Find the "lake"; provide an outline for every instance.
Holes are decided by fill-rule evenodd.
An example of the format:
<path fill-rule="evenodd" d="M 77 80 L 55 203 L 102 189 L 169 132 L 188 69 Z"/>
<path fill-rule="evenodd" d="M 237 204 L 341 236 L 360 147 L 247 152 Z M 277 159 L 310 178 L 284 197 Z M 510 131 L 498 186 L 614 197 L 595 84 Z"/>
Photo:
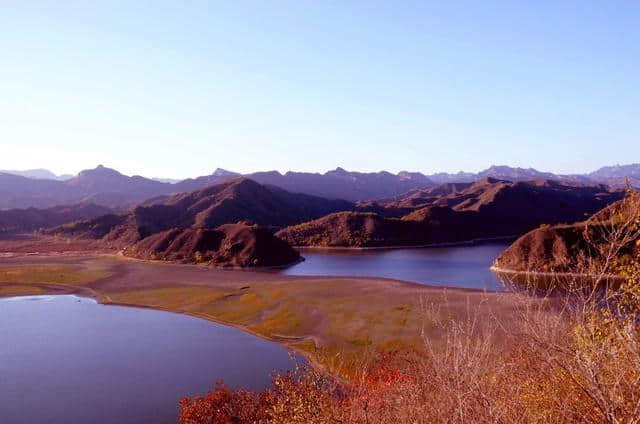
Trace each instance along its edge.
<path fill-rule="evenodd" d="M 230 327 L 183 315 L 153 310 L 99 305 L 94 300 L 72 296 L 31 296 L 18 298 L 0 299 L 0 422 L 15 424 L 42 422 L 53 424 L 78 422 L 105 423 L 176 423 L 179 399 L 183 396 L 202 395 L 212 388 L 215 380 L 223 380 L 232 387 L 260 389 L 269 385 L 273 370 L 289 370 L 295 365 L 288 351 L 279 344 L 263 340 Z M 493 290 L 502 290 L 501 284 L 489 268 L 497 256 L 508 246 L 504 243 L 490 243 L 472 246 L 375 250 L 302 250 L 306 261 L 276 272 L 291 275 L 367 276 L 391 278 L 425 284 Z"/>
<path fill-rule="evenodd" d="M 290 370 L 294 365 L 288 351 L 279 344 L 263 340 L 230 327 L 184 315 L 153 310 L 99 305 L 94 300 L 73 296 L 32 296 L 17 298 L 0 299 L 0 422 L 9 424 L 34 423 L 62 424 L 75 423 L 173 423 L 177 422 L 178 402 L 182 396 L 204 394 L 213 387 L 214 380 L 224 380 L 229 386 L 260 389 L 269 384 L 272 370 Z"/>
<path fill-rule="evenodd" d="M 508 243 L 486 243 L 470 246 L 361 250 L 333 250 L 301 249 L 301 253 L 307 260 L 278 272 L 288 275 L 315 275 L 383 277 L 432 285 L 494 290 L 504 290 L 497 276 L 489 269 L 500 253 L 508 247 Z"/>

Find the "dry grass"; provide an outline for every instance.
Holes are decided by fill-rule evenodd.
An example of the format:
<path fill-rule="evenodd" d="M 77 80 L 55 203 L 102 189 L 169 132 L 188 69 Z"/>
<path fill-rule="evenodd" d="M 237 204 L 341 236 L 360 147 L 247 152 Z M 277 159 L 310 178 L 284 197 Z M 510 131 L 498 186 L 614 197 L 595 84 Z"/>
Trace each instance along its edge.
<path fill-rule="evenodd" d="M 221 387 L 206 396 L 182 400 L 182 421 L 187 424 L 216 422 L 227 423 L 438 423 L 442 422 L 477 423 L 640 423 L 640 334 L 636 323 L 627 319 L 621 320 L 595 307 L 586 313 L 567 308 L 560 310 L 524 302 L 519 305 L 519 315 L 506 326 L 498 317 L 480 326 L 480 314 L 465 320 L 438 321 L 445 336 L 444 342 L 436 347 L 425 337 L 423 351 L 375 355 L 361 360 L 360 369 L 348 383 L 342 383 L 323 373 L 312 369 L 299 370 L 297 375 L 283 375 L 275 379 L 273 388 L 261 393 L 234 391 Z M 425 313 L 439 320 L 431 310 Z"/>
<path fill-rule="evenodd" d="M 446 328 L 447 340 L 443 349 L 427 349 L 429 354 L 395 358 L 395 362 L 374 363 L 354 387 L 361 401 L 354 402 L 351 422 L 385 423 L 394 419 L 398 422 L 488 422 L 518 423 L 552 422 L 631 423 L 640 420 L 640 359 L 638 328 L 627 322 L 613 321 L 595 310 L 586 315 L 566 312 L 554 313 L 541 309 L 524 308 L 515 331 L 498 333 L 501 322 L 494 322 L 495 327 L 478 330 L 474 321 L 452 323 Z M 496 349 L 496 334 L 506 334 L 508 341 Z M 379 384 L 380 376 L 391 375 L 387 385 Z"/>
<path fill-rule="evenodd" d="M 36 283 L 47 284 L 72 285 L 82 285 L 110 275 L 104 268 L 98 267 L 87 268 L 87 267 L 78 265 L 56 264 L 49 265 L 38 265 L 7 267 L 0 269 L 0 282 L 10 284 L 32 284 Z"/>
<path fill-rule="evenodd" d="M 514 300 L 519 296 L 456 291 L 451 292 L 398 288 L 394 290 L 368 290 L 355 284 L 345 291 L 344 281 L 326 280 L 298 283 L 240 285 L 222 288 L 195 286 L 179 286 L 159 289 L 106 292 L 108 298 L 115 303 L 150 307 L 188 313 L 210 319 L 239 326 L 266 338 L 282 341 L 309 354 L 316 363 L 321 364 L 337 373 L 351 375 L 361 364 L 363 353 L 369 351 L 414 350 L 423 348 L 423 337 L 428 338 L 433 345 L 440 346 L 444 342 L 442 330 L 436 323 L 445 322 L 452 319 L 465 319 L 472 314 L 480 316 L 479 327 L 483 327 L 490 316 L 497 314 L 505 318 L 515 313 Z M 421 302 L 431 305 L 428 314 Z"/>
<path fill-rule="evenodd" d="M 37 295 L 42 294 L 47 292 L 40 287 L 24 285 L 17 286 L 13 285 L 9 285 L 7 286 L 0 286 L 0 297 L 22 296 L 31 295 Z"/>
<path fill-rule="evenodd" d="M 109 299 L 113 302 L 135 306 L 139 306 L 171 310 L 175 311 L 188 312 L 194 308 L 198 308 L 201 304 L 211 302 L 219 299 L 224 296 L 224 292 L 209 289 L 202 287 L 174 287 L 170 288 L 130 291 L 109 293 Z"/>

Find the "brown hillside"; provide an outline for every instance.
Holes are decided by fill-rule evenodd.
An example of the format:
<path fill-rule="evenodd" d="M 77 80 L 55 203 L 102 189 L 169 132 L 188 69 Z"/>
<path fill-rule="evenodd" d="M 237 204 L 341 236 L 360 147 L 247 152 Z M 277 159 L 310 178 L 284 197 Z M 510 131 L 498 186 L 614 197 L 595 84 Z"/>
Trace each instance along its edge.
<path fill-rule="evenodd" d="M 80 223 L 60 229 L 61 232 L 75 236 L 93 238 L 98 237 L 110 241 L 120 241 L 128 243 L 134 243 L 154 234 L 176 228 L 194 228 L 213 229 L 225 224 L 248 220 L 264 227 L 275 228 L 311 220 L 335 211 L 354 208 L 353 204 L 345 201 L 325 199 L 307 195 L 290 193 L 274 187 L 265 187 L 249 179 L 241 178 L 193 192 L 151 199 L 121 218 L 108 217 L 96 219 L 92 222 Z"/>
<path fill-rule="evenodd" d="M 286 228 L 275 234 L 292 245 L 301 246 L 352 247 L 375 247 L 393 245 L 416 244 L 417 239 L 413 239 L 412 230 L 414 225 L 395 218 L 384 218 L 377 214 L 364 212 L 341 212 L 326 216 L 317 220 Z"/>
<path fill-rule="evenodd" d="M 302 194 L 291 193 L 276 187 L 267 187 L 245 178 L 237 178 L 233 180 L 189 193 L 184 193 L 168 197 L 153 199 L 136 208 L 134 212 L 138 226 L 148 227 L 149 232 L 176 227 L 185 227 L 214 228 L 220 225 L 248 219 L 262 226 L 278 228 L 314 219 L 333 212 L 353 209 L 354 205 L 347 201 L 333 200 Z"/>
<path fill-rule="evenodd" d="M 107 214 L 94 219 L 76 222 L 49 229 L 43 232 L 48 235 L 58 235 L 78 239 L 91 239 L 96 240 L 104 238 L 116 228 L 126 223 L 128 217 L 125 215 Z"/>
<path fill-rule="evenodd" d="M 113 212 L 105 207 L 87 203 L 73 205 L 59 206 L 43 209 L 30 208 L 26 209 L 15 209 L 0 211 L 0 233 L 7 234 L 25 232 L 57 226 L 67 223 L 82 220 L 92 219 Z"/>
<path fill-rule="evenodd" d="M 311 196 L 289 193 L 277 188 L 268 188 L 248 179 L 241 178 L 194 192 L 154 199 L 124 215 L 109 215 L 52 229 L 47 233 L 86 239 L 98 239 L 108 245 L 126 249 L 127 254 L 138 257 L 186 261 L 203 261 L 218 265 L 253 266 L 267 266 L 280 265 L 298 260 L 299 256 L 286 244 L 261 227 L 276 227 L 315 218 L 330 212 L 353 206 L 350 202 L 328 200 Z M 247 220 L 260 225 L 246 224 L 224 225 Z"/>
<path fill-rule="evenodd" d="M 557 272 L 573 272 L 582 267 L 581 259 L 586 256 L 599 260 L 599 252 L 595 246 L 604 241 L 604 236 L 620 226 L 627 216 L 640 216 L 640 204 L 636 198 L 628 198 L 611 205 L 593 215 L 589 220 L 570 225 L 545 226 L 531 231 L 518 239 L 496 260 L 496 267 L 514 271 Z M 618 256 L 627 254 L 640 255 L 640 247 L 637 243 L 637 233 L 617 252 Z"/>
<path fill-rule="evenodd" d="M 147 259 L 158 259 L 200 263 L 204 262 L 217 265 L 244 267 L 267 266 L 280 266 L 296 262 L 300 257 L 299 253 L 293 249 L 285 242 L 275 237 L 268 231 L 250 223 L 224 224 L 216 229 L 193 228 L 181 229 L 172 229 L 151 235 L 125 250 L 127 255 Z"/>
<path fill-rule="evenodd" d="M 576 184 L 563 183 L 551 180 L 539 180 L 512 182 L 490 178 L 486 178 L 472 183 L 446 184 L 422 190 L 415 190 L 393 200 L 381 201 L 375 204 L 360 204 L 360 209 L 367 208 L 384 216 L 400 216 L 399 211 L 408 214 L 418 209 L 432 206 L 449 207 L 457 211 L 475 211 L 507 217 L 509 222 L 525 221 L 548 222 L 571 222 L 584 219 L 596 211 L 611 203 L 621 199 L 623 195 L 622 190 L 611 190 L 605 186 L 599 185 L 588 186 Z M 552 210 L 543 210 L 541 206 L 554 208 Z"/>
<path fill-rule="evenodd" d="M 419 245 L 448 242 L 458 242 L 484 238 L 507 237 L 522 234 L 542 224 L 553 224 L 580 220 L 623 196 L 621 191 L 606 191 L 602 186 L 573 186 L 547 181 L 519 182 L 515 183 L 490 179 L 486 179 L 470 185 L 464 190 L 441 197 L 430 205 L 419 209 L 415 209 L 400 219 L 386 218 L 378 214 L 336 214 L 282 230 L 276 234 L 295 245 L 306 246 L 352 246 L 362 247 L 408 245 Z M 400 206 L 394 203 L 391 207 Z"/>

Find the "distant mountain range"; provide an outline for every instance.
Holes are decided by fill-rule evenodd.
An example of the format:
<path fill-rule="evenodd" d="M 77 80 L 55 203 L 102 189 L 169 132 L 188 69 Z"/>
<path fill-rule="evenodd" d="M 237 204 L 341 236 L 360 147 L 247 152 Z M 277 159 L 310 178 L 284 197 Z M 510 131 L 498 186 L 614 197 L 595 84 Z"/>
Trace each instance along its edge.
<path fill-rule="evenodd" d="M 0 173 L 4 173 L 9 174 L 16 175 L 28 178 L 37 179 L 47 179 L 51 180 L 64 181 L 72 178 L 75 176 L 66 174 L 62 175 L 57 175 L 50 171 L 46 169 L 32 169 L 30 170 L 24 170 L 20 171 L 16 170 L 0 170 Z"/>
<path fill-rule="evenodd" d="M 630 184 L 640 187 L 640 164 L 631 164 L 622 166 L 618 165 L 604 167 L 590 173 L 582 174 L 557 174 L 549 172 L 544 172 L 531 168 L 521 168 L 505 166 L 492 166 L 487 169 L 477 173 L 471 173 L 461 172 L 453 174 L 447 173 L 439 173 L 426 176 L 437 184 L 448 183 L 473 182 L 487 177 L 512 181 L 524 181 L 538 179 L 545 179 L 584 184 L 604 184 L 612 186 L 620 186 L 625 184 L 625 178 L 629 179 Z"/>
<path fill-rule="evenodd" d="M 332 199 L 343 199 L 351 202 L 394 198 L 409 192 L 436 186 L 445 183 L 469 183 L 489 177 L 501 180 L 518 181 L 541 179 L 560 181 L 566 184 L 604 184 L 621 188 L 627 180 L 631 185 L 640 187 L 640 164 L 605 167 L 588 174 L 574 175 L 561 175 L 529 169 L 500 166 L 493 166 L 479 173 L 460 172 L 455 174 L 441 173 L 429 175 L 405 171 L 395 174 L 385 171 L 369 173 L 351 172 L 340 168 L 324 173 L 289 172 L 282 174 L 276 171 L 251 173 L 244 176 L 261 184 L 279 187 L 290 192 L 307 194 Z M 195 191 L 239 177 L 240 174 L 218 168 L 210 175 L 180 181 L 144 178 L 140 176 L 127 176 L 105 166 L 99 166 L 94 169 L 82 171 L 76 177 L 58 176 L 46 170 L 16 171 L 0 171 L 0 209 L 25 208 L 31 207 L 46 208 L 57 205 L 89 202 L 112 208 L 127 208 L 152 197 Z"/>
<path fill-rule="evenodd" d="M 91 219 L 112 213 L 110 209 L 105 207 L 92 204 L 80 204 L 65 206 L 58 206 L 45 209 L 38 209 L 34 208 L 24 209 L 16 209 L 0 211 L 0 236 L 5 234 L 29 232 L 75 221 Z"/>
<path fill-rule="evenodd" d="M 537 179 L 551 179 L 582 182 L 587 183 L 607 183 L 613 180 L 622 180 L 627 177 L 637 184 L 640 180 L 640 163 L 636 164 L 605 166 L 593 172 L 582 174 L 559 174 L 539 171 L 533 168 L 520 168 L 503 165 L 499 166 L 493 166 L 477 173 L 468 172 L 423 174 L 418 172 L 400 171 L 397 176 L 405 180 L 428 180 L 434 183 L 439 184 L 450 182 L 472 182 L 487 177 L 515 181 Z M 253 176 L 257 179 L 277 179 L 289 176 L 338 176 L 345 173 L 355 176 L 390 174 L 384 171 L 377 173 L 367 173 L 349 172 L 339 167 L 324 174 L 291 172 L 281 174 L 276 171 L 260 172 L 243 175 L 247 176 Z M 34 179 L 46 179 L 64 181 L 74 178 L 74 174 L 57 175 L 45 168 L 26 170 L 0 170 L 0 173 L 12 174 Z M 184 180 L 169 178 L 150 178 L 154 181 L 173 184 L 188 181 L 200 181 L 210 179 L 217 181 L 221 178 L 242 176 L 241 174 L 218 168 L 211 175 Z"/>
<path fill-rule="evenodd" d="M 240 174 L 219 169 L 210 175 L 173 183 L 163 182 L 139 176 L 126 176 L 112 169 L 102 166 L 80 172 L 77 176 L 65 181 L 29 178 L 0 172 L 0 209 L 24 208 L 31 207 L 45 208 L 57 205 L 84 202 L 89 202 L 113 208 L 126 208 L 153 197 L 194 191 L 238 178 Z M 374 173 L 357 173 L 339 169 L 322 174 L 288 172 L 284 175 L 274 171 L 250 174 L 246 177 L 261 184 L 279 187 L 288 191 L 332 199 L 341 199 L 352 201 L 395 196 L 413 189 L 434 185 L 426 177 L 404 176 L 384 172 Z"/>

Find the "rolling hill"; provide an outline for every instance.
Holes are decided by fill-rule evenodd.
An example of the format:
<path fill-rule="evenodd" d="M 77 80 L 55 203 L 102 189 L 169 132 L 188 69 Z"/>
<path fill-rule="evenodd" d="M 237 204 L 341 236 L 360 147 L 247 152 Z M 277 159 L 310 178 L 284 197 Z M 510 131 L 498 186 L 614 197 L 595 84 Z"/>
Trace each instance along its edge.
<path fill-rule="evenodd" d="M 562 184 L 555 181 L 539 180 L 528 182 L 512 182 L 490 179 L 486 179 L 469 185 L 447 186 L 440 189 L 430 189 L 425 193 L 411 193 L 406 197 L 382 206 L 400 211 L 404 207 L 413 209 L 401 218 L 385 217 L 375 213 L 354 212 L 333 214 L 316 220 L 283 229 L 276 234 L 293 245 L 308 246 L 374 247 L 459 242 L 485 238 L 507 237 L 520 235 L 542 224 L 550 224 L 580 220 L 605 206 L 622 198 L 623 191 L 612 191 L 603 186 L 579 186 Z M 433 193 L 443 193 L 439 197 Z"/>
<path fill-rule="evenodd" d="M 198 262 L 203 261 L 219 265 L 264 266 L 282 265 L 296 260 L 300 257 L 285 243 L 275 237 L 270 230 L 316 218 L 332 212 L 354 208 L 352 203 L 340 200 L 330 200 L 308 195 L 291 193 L 275 187 L 266 187 L 246 178 L 237 178 L 227 182 L 189 193 L 153 198 L 124 215 L 110 214 L 93 219 L 55 228 L 45 233 L 77 238 L 94 239 L 126 250 L 127 254 L 136 257 Z"/>
<path fill-rule="evenodd" d="M 587 265 L 581 263 L 581 258 L 589 257 L 596 261 L 602 260 L 600 249 L 595 247 L 607 242 L 609 235 L 615 234 L 624 222 L 632 216 L 640 222 L 640 199 L 636 195 L 616 202 L 596 213 L 587 220 L 569 224 L 546 226 L 532 230 L 516 240 L 509 248 L 504 251 L 496 261 L 495 267 L 505 270 L 533 272 L 580 272 Z M 631 229 L 624 237 L 614 238 L 619 241 L 624 240 L 620 248 L 615 250 L 615 260 L 625 255 L 631 255 L 637 257 L 640 253 L 640 229 Z"/>
<path fill-rule="evenodd" d="M 29 208 L 27 209 L 15 209 L 0 211 L 0 234 L 12 234 L 26 232 L 43 229 L 77 221 L 91 219 L 111 213 L 112 211 L 106 207 L 88 203 L 65 206 L 60 206 L 44 209 Z"/>

